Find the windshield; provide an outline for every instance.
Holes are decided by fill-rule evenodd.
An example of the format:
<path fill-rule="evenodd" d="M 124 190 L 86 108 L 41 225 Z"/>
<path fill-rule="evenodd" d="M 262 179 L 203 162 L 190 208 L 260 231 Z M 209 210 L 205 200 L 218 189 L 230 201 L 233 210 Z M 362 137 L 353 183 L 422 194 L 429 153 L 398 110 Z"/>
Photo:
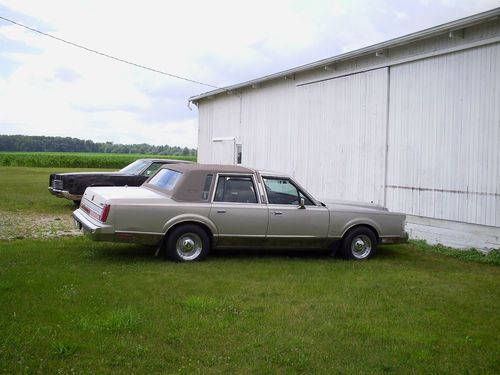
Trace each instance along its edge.
<path fill-rule="evenodd" d="M 167 190 L 172 190 L 175 186 L 182 174 L 180 172 L 168 169 L 160 169 L 148 182 L 149 184 L 154 185 L 160 188 Z"/>
<path fill-rule="evenodd" d="M 136 160 L 136 161 L 132 163 L 120 170 L 121 173 L 128 174 L 132 174 L 137 175 L 141 173 L 149 164 L 149 162 L 144 160 Z"/>

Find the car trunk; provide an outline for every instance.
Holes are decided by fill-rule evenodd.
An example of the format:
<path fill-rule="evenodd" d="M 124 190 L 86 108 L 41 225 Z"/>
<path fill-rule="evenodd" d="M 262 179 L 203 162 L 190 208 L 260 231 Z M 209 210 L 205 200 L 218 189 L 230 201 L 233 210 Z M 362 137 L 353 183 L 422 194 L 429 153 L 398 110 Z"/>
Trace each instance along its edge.
<path fill-rule="evenodd" d="M 138 187 L 92 187 L 86 189 L 81 202 L 80 208 L 84 211 L 91 217 L 102 222 L 106 222 L 107 216 L 112 206 L 141 204 L 152 204 L 164 202 L 167 197 L 157 192 L 146 188 Z"/>

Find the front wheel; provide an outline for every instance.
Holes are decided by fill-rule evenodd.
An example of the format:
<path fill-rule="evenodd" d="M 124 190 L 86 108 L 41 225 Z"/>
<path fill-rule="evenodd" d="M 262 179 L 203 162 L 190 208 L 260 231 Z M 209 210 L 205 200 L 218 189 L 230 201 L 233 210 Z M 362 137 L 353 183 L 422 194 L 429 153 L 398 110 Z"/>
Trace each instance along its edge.
<path fill-rule="evenodd" d="M 210 243 L 209 237 L 203 229 L 197 225 L 191 224 L 185 224 L 176 228 L 168 235 L 165 252 L 168 259 L 180 262 L 189 262 L 202 260 L 209 253 Z"/>
<path fill-rule="evenodd" d="M 369 229 L 365 227 L 359 227 L 349 231 L 342 241 L 341 248 L 343 256 L 347 259 L 351 259 L 360 260 L 367 259 L 371 257 L 376 254 L 377 241 L 375 236 L 373 232 Z"/>

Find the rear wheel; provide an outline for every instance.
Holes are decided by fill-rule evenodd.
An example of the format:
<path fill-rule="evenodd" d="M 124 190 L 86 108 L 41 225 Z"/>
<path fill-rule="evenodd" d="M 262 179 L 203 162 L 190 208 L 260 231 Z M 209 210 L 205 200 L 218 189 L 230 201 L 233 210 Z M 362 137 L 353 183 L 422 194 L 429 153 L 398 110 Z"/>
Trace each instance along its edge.
<path fill-rule="evenodd" d="M 206 257 L 209 251 L 210 245 L 209 235 L 199 226 L 194 224 L 185 224 L 174 229 L 168 235 L 165 252 L 167 258 L 174 261 L 185 262 L 199 261 Z"/>
<path fill-rule="evenodd" d="M 348 232 L 343 239 L 341 246 L 342 255 L 347 259 L 362 260 L 370 258 L 376 254 L 377 240 L 373 231 L 366 227 L 357 227 Z"/>

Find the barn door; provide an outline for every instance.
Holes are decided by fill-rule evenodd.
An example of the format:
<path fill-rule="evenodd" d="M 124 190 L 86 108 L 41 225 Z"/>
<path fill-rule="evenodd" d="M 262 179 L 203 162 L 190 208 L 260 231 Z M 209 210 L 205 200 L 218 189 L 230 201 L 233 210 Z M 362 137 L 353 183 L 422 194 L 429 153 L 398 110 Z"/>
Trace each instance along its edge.
<path fill-rule="evenodd" d="M 231 164 L 231 165 L 235 164 L 235 150 L 236 146 L 234 137 L 229 137 L 225 138 L 215 138 L 212 140 L 213 146 L 212 163 L 217 164 Z"/>

